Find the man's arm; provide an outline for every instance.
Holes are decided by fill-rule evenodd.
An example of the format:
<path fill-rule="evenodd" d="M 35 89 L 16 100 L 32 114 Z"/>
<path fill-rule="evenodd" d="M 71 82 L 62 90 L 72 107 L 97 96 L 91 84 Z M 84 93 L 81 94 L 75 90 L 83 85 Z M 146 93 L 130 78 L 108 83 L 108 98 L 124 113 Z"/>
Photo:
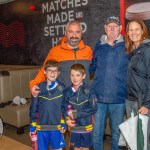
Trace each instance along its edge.
<path fill-rule="evenodd" d="M 42 82 L 42 80 L 43 82 L 45 78 L 44 71 L 44 67 L 42 67 L 39 71 L 35 78 L 36 79 L 31 80 L 30 83 L 30 89 L 31 91 L 33 86 L 38 84 Z M 45 63 L 45 62 L 44 61 L 44 63 Z"/>
<path fill-rule="evenodd" d="M 97 63 L 97 54 L 98 44 L 96 44 L 93 54 L 92 61 L 90 65 L 89 69 L 90 75 L 91 73 L 93 77 L 95 72 L 96 71 Z"/>
<path fill-rule="evenodd" d="M 33 96 L 37 96 L 39 92 L 40 89 L 38 88 L 37 84 L 38 84 L 45 80 L 44 67 L 44 66 L 48 59 L 49 61 L 51 59 L 56 60 L 54 56 L 53 55 L 53 50 L 50 50 L 44 62 L 42 67 L 39 71 L 36 77 L 34 78 L 36 79 L 31 80 L 30 83 L 30 87 L 31 93 Z"/>

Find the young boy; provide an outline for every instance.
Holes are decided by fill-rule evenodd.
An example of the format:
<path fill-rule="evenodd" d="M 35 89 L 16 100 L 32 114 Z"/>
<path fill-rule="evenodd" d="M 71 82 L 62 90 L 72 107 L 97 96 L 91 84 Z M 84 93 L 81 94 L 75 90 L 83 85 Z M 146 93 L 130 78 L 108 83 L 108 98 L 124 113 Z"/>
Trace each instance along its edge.
<path fill-rule="evenodd" d="M 95 94 L 90 89 L 90 88 L 85 85 L 84 85 L 83 81 L 85 78 L 86 77 L 85 70 L 84 66 L 80 64 L 75 64 L 71 66 L 70 76 L 72 84 L 72 86 L 65 90 L 64 93 L 64 100 L 62 104 L 62 109 L 63 117 L 65 118 L 66 122 L 66 123 L 70 128 L 70 133 L 71 137 L 70 142 L 70 146 L 74 148 L 74 150 L 89 150 L 89 149 L 92 145 L 92 131 L 93 127 L 92 122 L 92 114 L 94 114 L 96 112 L 97 108 Z M 73 111 L 72 113 L 66 111 L 70 111 L 70 108 L 67 106 L 72 107 Z"/>
<path fill-rule="evenodd" d="M 44 69 L 44 73 L 46 76 L 46 80 L 38 85 L 40 89 L 40 91 L 37 97 L 32 97 L 32 100 L 30 108 L 30 120 L 31 124 L 30 129 L 30 137 L 32 133 L 34 135 L 37 131 L 38 145 L 38 150 L 48 150 L 50 144 L 51 149 L 54 150 L 54 149 L 61 150 L 65 145 L 63 134 L 65 127 L 64 121 L 61 122 L 61 109 L 63 93 L 63 89 L 64 89 L 63 85 L 58 82 L 57 78 L 59 74 L 59 67 L 60 69 L 59 63 L 53 60 L 48 60 L 45 65 Z M 38 113 L 38 117 L 36 119 L 36 117 Z"/>

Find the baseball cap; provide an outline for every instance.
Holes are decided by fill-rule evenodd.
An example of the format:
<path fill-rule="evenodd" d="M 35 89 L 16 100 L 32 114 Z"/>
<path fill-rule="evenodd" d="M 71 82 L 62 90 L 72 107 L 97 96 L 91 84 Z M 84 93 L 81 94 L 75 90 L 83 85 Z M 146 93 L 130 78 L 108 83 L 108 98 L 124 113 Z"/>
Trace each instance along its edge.
<path fill-rule="evenodd" d="M 120 22 L 119 17 L 113 16 L 109 16 L 111 17 L 108 17 L 105 23 L 107 25 L 112 22 L 114 22 L 119 25 L 120 25 Z"/>

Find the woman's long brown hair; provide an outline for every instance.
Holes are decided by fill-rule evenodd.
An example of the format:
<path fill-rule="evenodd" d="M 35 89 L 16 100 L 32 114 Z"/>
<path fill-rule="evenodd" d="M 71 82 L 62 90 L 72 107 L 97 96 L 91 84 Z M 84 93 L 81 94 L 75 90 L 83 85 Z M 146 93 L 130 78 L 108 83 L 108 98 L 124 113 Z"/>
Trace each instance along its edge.
<path fill-rule="evenodd" d="M 130 23 L 134 22 L 138 23 L 141 27 L 143 31 L 143 33 L 140 40 L 141 43 L 144 39 L 148 39 L 148 35 L 147 28 L 145 24 L 142 20 L 136 18 L 131 20 L 130 20 L 127 25 L 126 28 L 125 39 L 126 53 L 129 54 L 133 52 L 133 43 L 129 37 L 129 27 Z"/>

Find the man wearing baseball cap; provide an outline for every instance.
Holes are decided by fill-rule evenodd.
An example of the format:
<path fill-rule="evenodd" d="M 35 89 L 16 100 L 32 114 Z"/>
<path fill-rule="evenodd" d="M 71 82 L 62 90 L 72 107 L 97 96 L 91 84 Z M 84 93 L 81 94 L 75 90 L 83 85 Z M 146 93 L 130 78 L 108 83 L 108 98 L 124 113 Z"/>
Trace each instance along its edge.
<path fill-rule="evenodd" d="M 117 24 L 118 25 L 120 25 L 119 17 L 113 16 L 109 16 L 111 17 L 108 17 L 105 24 L 108 25 L 108 24 L 113 22 Z"/>
<path fill-rule="evenodd" d="M 102 150 L 104 149 L 103 144 L 103 140 L 105 129 L 105 128 L 107 117 L 109 117 L 111 132 L 112 137 L 111 140 L 111 150 L 121 150 L 118 146 L 119 137 L 120 135 L 118 126 L 124 121 L 125 104 L 126 86 L 126 76 L 127 70 L 128 58 L 126 54 L 125 49 L 124 37 L 120 34 L 122 29 L 122 27 L 119 20 L 119 17 L 113 16 L 109 16 L 111 17 L 108 17 L 105 23 L 104 28 L 106 34 L 102 36 L 95 46 L 94 53 L 92 60 L 92 64 L 90 66 L 90 73 L 95 74 L 93 81 L 92 88 L 95 92 L 97 97 L 98 107 L 98 109 L 94 116 L 94 120 L 93 141 L 93 149 L 96 150 Z"/>

